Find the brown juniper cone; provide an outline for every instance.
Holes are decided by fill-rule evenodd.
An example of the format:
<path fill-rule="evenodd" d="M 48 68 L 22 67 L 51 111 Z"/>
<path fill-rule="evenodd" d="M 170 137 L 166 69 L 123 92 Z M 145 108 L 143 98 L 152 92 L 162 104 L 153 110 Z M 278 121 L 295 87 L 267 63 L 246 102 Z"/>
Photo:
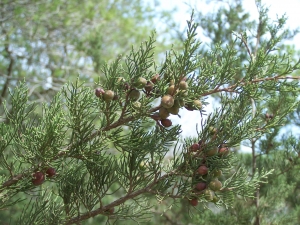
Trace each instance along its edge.
<path fill-rule="evenodd" d="M 200 166 L 197 170 L 198 174 L 202 175 L 206 175 L 208 172 L 208 168 L 204 165 Z"/>
<path fill-rule="evenodd" d="M 198 204 L 198 200 L 196 198 L 192 198 L 194 199 L 189 200 L 189 203 L 193 206 L 197 206 Z"/>
<path fill-rule="evenodd" d="M 207 184 L 203 182 L 200 182 L 196 184 L 195 189 L 199 191 L 202 191 L 206 189 L 207 188 Z"/>
<path fill-rule="evenodd" d="M 188 85 L 186 81 L 182 80 L 183 81 L 180 81 L 179 85 L 179 89 L 182 90 L 187 90 L 188 89 Z"/>
<path fill-rule="evenodd" d="M 102 97 L 102 95 L 106 92 L 101 88 L 96 88 L 95 90 L 95 94 L 98 98 Z"/>
<path fill-rule="evenodd" d="M 191 147 L 190 145 L 190 150 L 193 152 L 195 152 L 200 149 L 200 145 L 198 143 L 194 143 Z"/>
<path fill-rule="evenodd" d="M 222 157 L 224 157 L 228 156 L 229 152 L 230 152 L 228 148 L 229 147 L 220 147 L 218 151 L 218 155 Z"/>
<path fill-rule="evenodd" d="M 51 167 L 47 169 L 46 172 L 47 176 L 51 178 L 52 177 L 56 175 L 56 170 L 53 168 Z"/>
<path fill-rule="evenodd" d="M 165 108 L 167 109 L 172 107 L 174 104 L 174 98 L 170 95 L 166 95 L 162 97 L 161 101 L 161 105 Z"/>
<path fill-rule="evenodd" d="M 172 121 L 168 119 L 162 119 L 160 120 L 161 124 L 165 127 L 169 127 L 172 126 Z"/>
<path fill-rule="evenodd" d="M 160 80 L 160 78 L 159 74 L 154 75 L 151 79 L 151 82 L 155 84 L 156 82 Z"/>
<path fill-rule="evenodd" d="M 149 81 L 147 81 L 147 83 L 144 88 L 147 93 L 148 91 L 148 93 L 152 91 L 154 87 L 154 86 L 153 82 Z"/>
<path fill-rule="evenodd" d="M 147 80 L 145 78 L 141 77 L 140 76 L 136 82 L 135 82 L 134 86 L 139 89 L 141 89 L 145 87 L 147 83 Z"/>
<path fill-rule="evenodd" d="M 39 171 L 37 173 L 36 171 L 33 175 L 32 183 L 37 186 L 37 185 L 41 185 L 45 180 L 45 178 L 44 173 L 43 173 Z"/>
<path fill-rule="evenodd" d="M 174 85 L 170 85 L 167 90 L 167 94 L 172 95 L 173 95 L 175 90 L 175 86 Z"/>

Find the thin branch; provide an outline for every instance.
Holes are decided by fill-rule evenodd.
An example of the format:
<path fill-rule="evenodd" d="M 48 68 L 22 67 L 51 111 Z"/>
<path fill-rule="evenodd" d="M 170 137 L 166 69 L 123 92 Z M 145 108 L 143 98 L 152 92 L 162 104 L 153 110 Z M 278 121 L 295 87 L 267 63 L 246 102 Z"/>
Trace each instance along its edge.
<path fill-rule="evenodd" d="M 234 89 L 239 86 L 245 86 L 251 84 L 268 81 L 287 80 L 291 79 L 294 80 L 300 80 L 300 76 L 287 76 L 277 75 L 279 76 L 263 78 L 258 79 L 254 79 L 250 81 L 246 82 L 239 82 L 226 88 L 216 89 L 214 89 L 205 93 L 204 93 L 200 96 L 207 96 L 215 93 L 222 92 L 238 92 Z"/>
<path fill-rule="evenodd" d="M 10 59 L 10 62 L 7 69 L 7 78 L 3 87 L 0 99 L 0 105 L 1 105 L 6 94 L 10 80 L 10 78 L 12 74 L 12 70 L 14 62 L 14 60 L 11 54 L 11 50 L 10 52 L 9 47 L 8 45 L 5 45 L 5 50 L 8 54 Z"/>
<path fill-rule="evenodd" d="M 114 207 L 124 203 L 128 200 L 129 200 L 138 196 L 145 193 L 149 193 L 150 192 L 152 187 L 162 180 L 163 180 L 170 176 L 176 175 L 176 171 L 172 172 L 171 172 L 162 176 L 158 179 L 154 179 L 154 181 L 147 186 L 142 189 L 138 190 L 139 191 L 132 192 L 126 195 L 107 205 L 102 208 L 99 208 L 90 212 L 85 213 L 80 216 L 75 217 L 69 220 L 65 223 L 65 225 L 69 225 L 94 217 L 100 214 L 104 214 L 108 210 Z"/>
<path fill-rule="evenodd" d="M 260 8 L 260 4 L 257 0 L 256 2 L 256 6 L 259 14 L 259 22 L 257 27 L 256 42 L 254 53 L 254 56 L 258 55 L 257 54 L 258 47 L 260 43 L 261 31 L 262 23 L 261 12 L 259 8 Z"/>
<path fill-rule="evenodd" d="M 247 43 L 247 39 L 246 41 L 243 35 L 244 34 L 239 34 L 242 36 L 240 38 L 242 42 L 246 48 L 248 53 L 252 60 L 251 53 L 251 52 Z"/>
<path fill-rule="evenodd" d="M 258 139 L 252 138 L 251 142 L 252 156 L 252 176 L 256 175 L 255 174 L 256 168 L 256 159 L 255 144 L 257 140 Z M 256 212 L 256 216 L 254 224 L 256 225 L 260 225 L 260 220 L 258 212 L 259 204 L 259 189 L 258 187 L 255 194 L 256 196 L 255 200 Z M 252 116 L 254 119 L 256 112 L 256 108 L 254 99 L 251 99 L 252 105 Z"/>

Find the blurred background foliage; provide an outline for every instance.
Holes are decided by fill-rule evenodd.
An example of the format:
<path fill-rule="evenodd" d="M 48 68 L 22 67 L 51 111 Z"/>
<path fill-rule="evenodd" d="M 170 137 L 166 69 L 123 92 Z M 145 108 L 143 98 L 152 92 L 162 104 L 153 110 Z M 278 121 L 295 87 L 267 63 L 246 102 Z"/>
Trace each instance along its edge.
<path fill-rule="evenodd" d="M 171 21 L 171 10 L 164 10 L 160 9 L 158 0 L 153 4 L 147 4 L 140 0 L 105 0 L 101 1 L 93 0 L 82 1 L 54 0 L 2 0 L 0 6 L 0 102 L 9 97 L 8 88 L 12 88 L 20 81 L 26 80 L 30 88 L 31 100 L 40 101 L 49 101 L 62 85 L 69 81 L 74 81 L 78 75 L 82 79 L 92 84 L 97 76 L 101 75 L 100 69 L 104 62 L 109 62 L 118 56 L 129 52 L 132 45 L 137 46 L 148 38 L 155 29 L 158 33 L 159 39 L 156 50 L 161 53 L 169 47 L 166 43 L 170 43 L 171 31 L 175 23 L 168 22 L 169 27 L 162 25 L 167 21 Z"/>

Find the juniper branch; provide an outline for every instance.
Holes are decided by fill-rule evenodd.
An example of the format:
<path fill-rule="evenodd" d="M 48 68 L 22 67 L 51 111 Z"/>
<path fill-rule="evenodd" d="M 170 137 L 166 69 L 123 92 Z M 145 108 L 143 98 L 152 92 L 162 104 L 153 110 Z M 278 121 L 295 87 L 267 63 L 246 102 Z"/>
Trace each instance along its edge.
<path fill-rule="evenodd" d="M 255 79 L 252 80 L 247 82 L 237 82 L 237 83 L 225 88 L 219 88 L 219 86 L 212 90 L 204 93 L 200 96 L 207 96 L 215 93 L 224 92 L 236 92 L 235 90 L 237 87 L 244 86 L 261 82 L 271 81 L 286 80 L 290 80 L 288 79 L 295 80 L 300 80 L 300 76 L 288 76 L 284 77 L 281 75 L 277 75 L 279 76 L 263 78 Z"/>

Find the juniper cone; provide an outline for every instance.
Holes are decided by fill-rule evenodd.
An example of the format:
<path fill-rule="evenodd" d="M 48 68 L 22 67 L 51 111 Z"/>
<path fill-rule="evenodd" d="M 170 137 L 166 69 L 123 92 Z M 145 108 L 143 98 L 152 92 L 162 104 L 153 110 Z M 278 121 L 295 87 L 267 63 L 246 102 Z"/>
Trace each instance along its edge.
<path fill-rule="evenodd" d="M 161 121 L 160 119 L 161 123 L 164 127 L 168 127 L 172 126 L 172 121 L 169 119 L 161 119 Z"/>
<path fill-rule="evenodd" d="M 46 173 L 48 177 L 52 177 L 56 175 L 56 170 L 53 168 L 48 168 L 46 171 Z"/>
<path fill-rule="evenodd" d="M 168 110 L 163 107 L 162 106 L 159 110 L 159 115 L 161 119 L 165 119 L 169 117 L 170 114 Z"/>
<path fill-rule="evenodd" d="M 96 88 L 95 90 L 95 94 L 97 97 L 101 97 L 105 92 L 104 90 L 100 88 Z"/>
<path fill-rule="evenodd" d="M 174 104 L 172 107 L 167 109 L 168 112 L 174 115 L 178 115 L 179 111 L 179 108 L 181 107 L 179 107 Z"/>
<path fill-rule="evenodd" d="M 103 99 L 107 102 L 109 102 L 114 99 L 115 93 L 111 90 L 107 90 L 103 95 Z"/>
<path fill-rule="evenodd" d="M 135 87 L 140 89 L 145 87 L 147 83 L 147 80 L 145 78 L 141 77 L 139 77 L 135 84 Z"/>
<path fill-rule="evenodd" d="M 135 89 L 134 89 L 130 90 L 130 91 L 128 96 L 130 100 L 137 101 L 140 97 L 140 91 Z"/>
<path fill-rule="evenodd" d="M 151 79 L 151 82 L 155 84 L 156 82 L 160 80 L 160 78 L 159 74 L 154 75 Z"/>
<path fill-rule="evenodd" d="M 173 95 L 175 91 L 175 85 L 170 85 L 167 90 L 167 92 L 169 95 Z"/>
<path fill-rule="evenodd" d="M 197 182 L 196 188 L 198 191 L 202 191 L 202 190 L 206 189 L 207 185 L 206 183 L 200 182 L 198 184 Z"/>
<path fill-rule="evenodd" d="M 191 199 L 190 201 L 190 204 L 193 206 L 197 206 L 198 204 L 198 200 L 194 198 L 195 199 Z"/>
<path fill-rule="evenodd" d="M 222 187 L 222 183 L 217 179 L 213 180 L 209 183 L 209 188 L 213 191 L 219 191 Z"/>
<path fill-rule="evenodd" d="M 195 109 L 201 109 L 202 108 L 202 104 L 200 100 L 194 100 L 193 102 Z"/>
<path fill-rule="evenodd" d="M 116 3 L 117 7 L 105 1 L 83 1 L 81 7 L 70 1 L 65 5 L 42 0 L 43 4 L 30 1 L 21 4 L 17 1 L 8 1 L 2 4 L 1 33 L 4 41 L 0 43 L 1 87 L 0 149 L 1 183 L 0 222 L 10 224 L 102 224 L 109 223 L 183 224 L 298 224 L 299 200 L 297 193 L 300 181 L 299 168 L 299 138 L 283 129 L 286 125 L 299 126 L 299 63 L 295 49 L 279 43 L 280 39 L 292 37 L 293 33 L 284 30 L 285 17 L 272 24 L 267 18 L 265 9 L 256 1 L 259 14 L 258 21 L 251 21 L 239 1 L 234 1 L 224 8 L 205 17 L 198 13 L 193 14 L 187 24 L 187 32 L 177 40 L 172 40 L 173 48 L 165 54 L 160 54 L 154 33 L 138 46 L 131 46 L 128 40 L 137 41 L 133 34 L 122 33 L 123 41 L 111 43 L 117 47 L 113 52 L 125 52 L 108 59 L 101 52 L 111 46 L 104 44 L 111 29 L 115 36 L 119 36 L 117 25 L 131 24 L 129 31 L 145 32 L 143 20 L 149 13 L 139 14 L 138 5 Z M 176 104 L 188 117 L 171 115 L 167 118 L 158 118 L 161 108 L 170 109 Z M 141 76 L 146 80 L 152 80 L 154 86 L 151 94 L 146 91 L 144 86 L 134 87 Z M 140 88 L 139 101 L 129 101 L 129 90 Z M 196 135 L 191 137 L 181 135 L 186 124 L 195 130 Z M 201 45 L 198 32 L 204 32 L 212 43 Z M 180 90 L 179 83 L 187 76 L 188 85 L 187 90 Z M 45 74 L 52 81 L 46 85 L 35 85 L 40 80 L 45 81 Z M 105 91 L 100 99 L 94 87 L 102 87 Z M 137 20 L 130 20 L 135 12 L 142 21 L 135 27 Z M 112 14 L 111 10 L 119 17 L 106 26 Z M 202 101 L 201 108 L 195 109 L 194 100 Z M 219 153 L 209 156 L 205 153 L 212 148 Z M 167 88 L 174 84 L 176 91 L 170 95 Z M 190 146 L 197 142 L 200 149 L 193 151 Z M 51 177 L 48 168 L 55 168 L 55 176 Z M 250 153 L 242 153 L 243 146 L 248 146 Z M 57 82 L 63 82 L 68 78 L 69 82 L 61 87 Z M 89 63 L 78 73 L 81 63 Z M 273 115 L 271 119 L 265 117 L 266 112 Z M 206 183 L 201 188 L 197 190 L 198 183 Z M 91 13 L 105 8 L 104 13 Z M 124 15 L 118 13 L 121 8 L 126 10 Z M 196 119 L 191 119 L 194 113 L 198 113 Z M 73 78 L 69 73 L 79 74 Z M 67 26 L 63 31 L 59 26 Z M 32 77 L 27 76 L 29 70 Z"/>
<path fill-rule="evenodd" d="M 145 89 L 147 92 L 151 92 L 153 89 L 154 85 L 151 81 L 147 81 L 147 83 L 145 87 Z"/>
<path fill-rule="evenodd" d="M 202 175 L 206 175 L 207 174 L 209 169 L 208 168 L 207 166 L 203 165 L 201 166 L 197 169 L 198 174 Z"/>
<path fill-rule="evenodd" d="M 208 189 L 207 188 L 204 192 L 204 198 L 208 201 L 213 201 L 214 197 L 214 192 Z"/>
<path fill-rule="evenodd" d="M 200 145 L 198 143 L 194 143 L 194 144 L 190 146 L 191 151 L 195 152 L 200 149 Z"/>
<path fill-rule="evenodd" d="M 35 185 L 40 185 L 44 182 L 45 178 L 44 174 L 43 173 L 39 171 L 39 172 L 34 173 L 33 176 L 32 183 Z"/>
<path fill-rule="evenodd" d="M 218 152 L 218 147 L 212 147 L 212 148 L 206 151 L 205 152 L 206 156 L 210 157 L 216 155 Z"/>
<path fill-rule="evenodd" d="M 186 81 L 180 81 L 179 85 L 179 89 L 183 90 L 187 90 L 188 89 L 188 85 Z"/>
<path fill-rule="evenodd" d="M 170 95 L 164 95 L 161 100 L 161 103 L 162 107 L 166 108 L 167 109 L 171 108 L 174 104 L 174 98 Z"/>

